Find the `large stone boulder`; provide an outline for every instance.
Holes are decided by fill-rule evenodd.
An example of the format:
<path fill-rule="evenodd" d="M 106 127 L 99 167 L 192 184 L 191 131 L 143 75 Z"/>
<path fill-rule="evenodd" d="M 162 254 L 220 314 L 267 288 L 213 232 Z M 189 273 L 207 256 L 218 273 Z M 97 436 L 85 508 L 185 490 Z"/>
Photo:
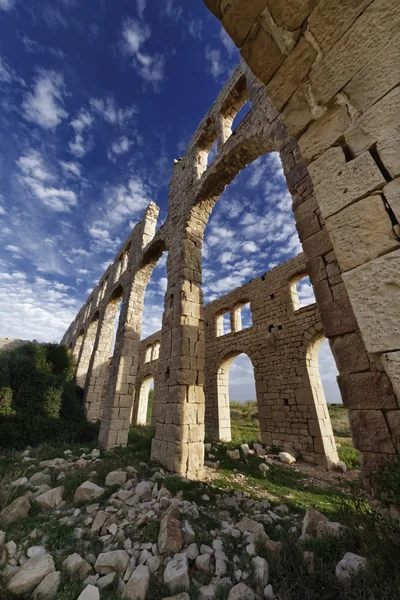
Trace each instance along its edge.
<path fill-rule="evenodd" d="M 144 565 L 139 565 L 133 572 L 128 582 L 125 587 L 123 594 L 123 598 L 127 598 L 131 600 L 145 600 L 146 595 L 148 590 L 150 579 L 150 573 L 148 567 Z"/>
<path fill-rule="evenodd" d="M 55 571 L 50 573 L 43 579 L 39 585 L 35 590 L 32 596 L 32 600 L 53 600 L 57 597 L 57 593 L 61 582 L 61 572 Z"/>
<path fill-rule="evenodd" d="M 39 472 L 32 475 L 29 480 L 29 484 L 34 487 L 38 487 L 42 485 L 51 485 L 51 475 L 45 473 Z"/>
<path fill-rule="evenodd" d="M 100 487 L 92 482 L 90 481 L 86 481 L 78 487 L 75 492 L 74 499 L 74 504 L 79 504 L 94 500 L 100 497 L 104 494 L 104 488 Z"/>
<path fill-rule="evenodd" d="M 75 553 L 70 555 L 64 560 L 62 564 L 62 568 L 69 576 L 79 580 L 80 581 L 84 580 L 89 574 L 93 570 L 90 564 L 78 554 Z"/>
<path fill-rule="evenodd" d="M 116 550 L 102 553 L 98 556 L 94 567 L 97 572 L 103 575 L 111 573 L 117 573 L 121 575 L 125 572 L 129 561 L 129 555 L 123 550 Z"/>
<path fill-rule="evenodd" d="M 168 587 L 171 593 L 173 594 L 179 591 L 184 591 L 189 590 L 190 586 L 189 571 L 188 559 L 186 553 L 177 553 L 174 557 L 167 565 L 164 571 L 163 578 L 164 582 Z"/>
<path fill-rule="evenodd" d="M 354 574 L 361 570 L 365 568 L 367 562 L 366 558 L 360 556 L 349 552 L 344 555 L 342 560 L 337 564 L 335 572 L 336 576 L 341 582 L 345 582 L 349 580 Z"/>
<path fill-rule="evenodd" d="M 125 484 L 127 479 L 127 473 L 124 471 L 116 471 L 109 472 L 106 478 L 105 483 L 106 487 L 119 486 L 121 486 Z"/>
<path fill-rule="evenodd" d="M 54 560 L 50 554 L 45 554 L 28 559 L 26 563 L 18 569 L 16 573 L 9 582 L 7 588 L 10 592 L 16 595 L 29 594 L 38 586 L 47 575 L 55 570 Z"/>
<path fill-rule="evenodd" d="M 26 497 L 22 496 L 15 500 L 0 513 L 0 520 L 4 522 L 7 525 L 11 524 L 19 520 L 27 518 L 30 508 L 30 502 Z"/>
<path fill-rule="evenodd" d="M 167 552 L 170 552 L 175 554 L 181 551 L 183 543 L 180 522 L 174 516 L 167 514 L 161 519 L 158 541 L 158 549 L 161 555 Z"/>
<path fill-rule="evenodd" d="M 93 585 L 90 584 L 84 589 L 77 599 L 78 600 L 100 600 L 100 593 L 98 589 L 98 588 Z"/>
<path fill-rule="evenodd" d="M 312 536 L 316 535 L 319 523 L 325 521 L 329 521 L 322 513 L 311 507 L 307 509 L 305 516 L 303 520 L 302 528 L 302 532 L 301 536 L 303 537 L 307 535 L 311 535 Z"/>
<path fill-rule="evenodd" d="M 258 556 L 252 559 L 252 566 L 253 570 L 254 578 L 257 588 L 263 590 L 268 583 L 269 577 L 269 567 L 267 561 L 263 558 Z"/>
<path fill-rule="evenodd" d="M 146 481 L 141 481 L 135 488 L 135 494 L 139 496 L 140 500 L 146 500 L 151 498 L 154 485 L 153 483 Z"/>
<path fill-rule="evenodd" d="M 296 462 L 296 458 L 294 456 L 287 452 L 280 452 L 279 455 L 279 459 L 282 463 L 291 465 L 292 464 Z"/>
<path fill-rule="evenodd" d="M 230 591 L 228 596 L 228 600 L 255 600 L 256 597 L 254 591 L 250 588 L 244 583 L 239 583 L 233 587 Z"/>
<path fill-rule="evenodd" d="M 64 488 L 61 486 L 49 490 L 38 496 L 36 499 L 40 506 L 44 510 L 50 510 L 56 508 L 61 501 L 62 501 Z"/>

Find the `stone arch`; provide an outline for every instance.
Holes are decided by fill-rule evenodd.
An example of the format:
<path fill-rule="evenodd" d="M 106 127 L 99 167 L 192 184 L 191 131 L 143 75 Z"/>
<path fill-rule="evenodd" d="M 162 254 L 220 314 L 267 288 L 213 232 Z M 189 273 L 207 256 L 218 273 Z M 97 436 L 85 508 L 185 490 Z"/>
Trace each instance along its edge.
<path fill-rule="evenodd" d="M 151 385 L 154 381 L 154 377 L 153 373 L 149 373 L 143 377 L 136 386 L 135 397 L 132 414 L 132 425 L 147 425 L 147 420 L 149 394 L 151 387 Z"/>
<path fill-rule="evenodd" d="M 99 322 L 99 313 L 97 310 L 90 320 L 90 321 L 86 327 L 76 373 L 76 382 L 80 387 L 85 388 L 88 373 L 97 335 Z"/>

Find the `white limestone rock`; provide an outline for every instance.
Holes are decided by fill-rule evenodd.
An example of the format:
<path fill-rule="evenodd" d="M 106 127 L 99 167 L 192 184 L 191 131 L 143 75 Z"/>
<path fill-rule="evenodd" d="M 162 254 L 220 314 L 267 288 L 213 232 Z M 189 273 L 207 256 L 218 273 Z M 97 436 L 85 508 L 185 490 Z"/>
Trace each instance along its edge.
<path fill-rule="evenodd" d="M 274 597 L 274 592 L 271 584 L 268 584 L 264 589 L 264 593 L 263 591 L 264 596 L 264 600 L 272 600 Z"/>
<path fill-rule="evenodd" d="M 268 465 L 264 463 L 260 463 L 259 468 L 260 472 L 265 476 L 267 475 L 265 474 L 269 471 L 269 467 Z"/>
<path fill-rule="evenodd" d="M 145 481 L 141 481 L 135 488 L 135 494 L 139 496 L 140 500 L 146 500 L 151 498 L 153 489 L 153 483 L 151 482 Z"/>
<path fill-rule="evenodd" d="M 254 591 L 250 588 L 244 583 L 239 583 L 233 587 L 230 591 L 228 596 L 228 600 L 255 600 L 256 597 Z"/>
<path fill-rule="evenodd" d="M 344 555 L 342 560 L 337 564 L 335 571 L 336 576 L 341 582 L 345 582 L 349 580 L 354 574 L 361 570 L 365 568 L 367 562 L 366 558 L 360 556 L 349 552 Z"/>
<path fill-rule="evenodd" d="M 328 521 L 328 519 L 321 513 L 312 507 L 308 507 L 307 511 L 303 520 L 302 528 L 302 532 L 301 536 L 302 538 L 307 535 L 316 535 L 318 526 L 319 523 L 323 521 Z"/>
<path fill-rule="evenodd" d="M 98 589 L 98 588 L 93 585 L 88 585 L 82 592 L 77 599 L 78 600 L 100 600 L 100 593 Z"/>
<path fill-rule="evenodd" d="M 22 477 L 17 479 L 11 483 L 11 487 L 20 487 L 24 486 L 28 483 L 28 479 L 26 477 Z"/>
<path fill-rule="evenodd" d="M 50 554 L 46 554 L 30 558 L 23 566 L 21 566 L 9 582 L 7 587 L 8 591 L 17 595 L 27 594 L 33 591 L 47 575 L 55 570 L 54 560 Z"/>
<path fill-rule="evenodd" d="M 131 600 L 145 600 L 146 595 L 148 590 L 150 579 L 150 573 L 148 567 L 144 565 L 139 565 L 133 572 L 128 582 L 125 587 L 122 598 L 127 598 Z"/>
<path fill-rule="evenodd" d="M 239 460 L 240 458 L 240 453 L 239 449 L 234 449 L 236 450 L 227 450 L 226 453 L 228 457 L 234 460 Z"/>
<path fill-rule="evenodd" d="M 282 463 L 291 465 L 292 464 L 296 462 L 296 458 L 294 456 L 287 452 L 280 452 L 279 455 L 279 459 Z"/>
<path fill-rule="evenodd" d="M 268 584 L 269 576 L 269 567 L 267 561 L 261 557 L 257 556 L 252 559 L 252 565 L 255 583 L 256 583 L 257 587 L 262 589 Z"/>
<path fill-rule="evenodd" d="M 124 471 L 120 471 L 116 470 L 111 472 L 106 476 L 105 485 L 107 487 L 117 486 L 121 486 L 125 484 L 127 479 L 127 473 Z"/>
<path fill-rule="evenodd" d="M 3 510 L 0 514 L 0 520 L 7 525 L 9 525 L 21 519 L 27 518 L 30 508 L 30 502 L 26 497 L 22 496 L 15 500 Z"/>
<path fill-rule="evenodd" d="M 327 536 L 331 536 L 338 537 L 344 531 L 345 527 L 341 524 L 337 522 L 324 521 L 320 521 L 317 526 L 317 530 L 316 535 L 317 538 L 321 538 Z"/>
<path fill-rule="evenodd" d="M 201 572 L 207 574 L 210 572 L 211 562 L 211 556 L 208 554 L 201 554 L 196 558 L 195 563 L 196 568 Z"/>
<path fill-rule="evenodd" d="M 111 573 L 117 573 L 121 575 L 125 572 L 129 562 L 129 555 L 123 550 L 116 550 L 102 553 L 98 556 L 94 567 L 97 572 L 103 575 Z"/>
<path fill-rule="evenodd" d="M 29 484 L 34 487 L 38 487 L 42 485 L 51 485 L 51 475 L 46 473 L 39 472 L 32 475 L 29 480 Z"/>
<path fill-rule="evenodd" d="M 61 582 L 61 571 L 54 571 L 45 576 L 39 585 L 35 590 L 32 596 L 32 600 L 53 600 L 57 597 L 57 593 Z"/>
<path fill-rule="evenodd" d="M 247 457 L 250 451 L 249 445 L 246 443 L 243 444 L 242 443 L 240 447 L 245 458 L 246 457 Z"/>
<path fill-rule="evenodd" d="M 91 573 L 92 569 L 91 565 L 77 553 L 73 553 L 64 560 L 62 564 L 62 568 L 69 576 L 82 581 Z"/>
<path fill-rule="evenodd" d="M 199 550 L 197 545 L 196 543 L 192 543 L 191 546 L 190 544 L 186 550 L 186 553 L 189 560 L 195 560 L 199 554 Z"/>
<path fill-rule="evenodd" d="M 104 488 L 100 487 L 92 482 L 90 481 L 86 481 L 78 487 L 75 492 L 74 499 L 74 504 L 78 504 L 94 500 L 100 497 L 104 494 Z"/>
<path fill-rule="evenodd" d="M 189 590 L 190 585 L 188 561 L 186 553 L 177 553 L 174 557 L 167 565 L 164 571 L 163 578 L 164 582 L 173 594 L 179 590 Z"/>
<path fill-rule="evenodd" d="M 28 548 L 27 553 L 26 551 L 28 558 L 30 558 L 46 554 L 46 550 L 43 546 L 37 545 L 36 546 L 32 546 Z"/>
<path fill-rule="evenodd" d="M 49 490 L 38 496 L 36 500 L 39 504 L 42 510 L 51 510 L 57 507 L 60 502 L 62 501 L 63 497 L 64 488 L 61 486 Z"/>
<path fill-rule="evenodd" d="M 199 590 L 199 600 L 214 600 L 216 591 L 215 585 L 209 584 L 209 585 L 200 587 Z"/>

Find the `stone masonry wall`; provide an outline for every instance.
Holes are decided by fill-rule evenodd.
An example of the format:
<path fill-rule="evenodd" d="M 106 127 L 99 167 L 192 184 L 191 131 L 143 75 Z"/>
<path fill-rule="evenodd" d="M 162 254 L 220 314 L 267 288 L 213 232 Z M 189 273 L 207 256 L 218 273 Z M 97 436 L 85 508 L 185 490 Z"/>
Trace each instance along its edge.
<path fill-rule="evenodd" d="M 169 189 L 168 218 L 155 234 L 156 206 L 151 204 L 142 222 L 133 230 L 130 248 L 121 251 L 63 339 L 74 348 L 85 380 L 87 403 L 91 403 L 93 369 L 91 365 L 99 343 L 99 327 L 93 344 L 90 323 L 102 321 L 109 301 L 122 297 L 122 308 L 103 413 L 100 442 L 107 447 L 126 444 L 140 354 L 140 330 L 145 289 L 153 267 L 164 251 L 168 251 L 167 268 L 168 278 L 154 395 L 156 417 L 152 456 L 174 471 L 194 477 L 202 470 L 204 455 L 205 402 L 204 397 L 205 341 L 201 252 L 204 232 L 211 211 L 223 190 L 246 165 L 267 152 L 279 151 L 293 203 L 293 210 L 325 335 L 329 340 L 340 375 L 339 382 L 345 406 L 349 408 L 353 439 L 360 450 L 366 471 L 400 451 L 400 412 L 398 403 L 399 365 L 398 315 L 400 310 L 398 221 L 396 217 L 398 142 L 398 65 L 394 35 L 400 9 L 397 2 L 386 0 L 352 3 L 304 2 L 300 0 L 234 0 L 228 2 L 206 1 L 223 23 L 253 71 L 244 64 L 239 65 L 196 130 L 183 158 L 175 162 Z M 231 130 L 233 118 L 248 98 L 252 107 L 235 131 Z M 212 163 L 207 165 L 207 156 L 215 140 L 219 149 Z M 383 69 L 380 51 L 388 59 Z M 124 252 L 130 256 L 124 272 Z M 92 348 L 89 362 L 87 348 Z"/>

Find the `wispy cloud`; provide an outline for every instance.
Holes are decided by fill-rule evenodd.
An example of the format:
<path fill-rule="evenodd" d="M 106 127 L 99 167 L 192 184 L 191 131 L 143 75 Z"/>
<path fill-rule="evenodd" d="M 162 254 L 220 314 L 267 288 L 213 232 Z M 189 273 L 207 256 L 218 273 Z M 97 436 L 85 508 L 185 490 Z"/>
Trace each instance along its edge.
<path fill-rule="evenodd" d="M 167 0 L 165 1 L 164 2 L 164 6 L 161 12 L 161 14 L 166 16 L 176 22 L 177 22 L 181 19 L 182 13 L 183 10 L 181 6 L 176 6 L 176 4 L 174 0 Z"/>
<path fill-rule="evenodd" d="M 55 129 L 59 123 L 69 115 L 63 108 L 64 83 L 63 76 L 55 71 L 41 70 L 35 80 L 33 91 L 27 93 L 22 105 L 24 118 L 46 129 Z"/>
<path fill-rule="evenodd" d="M 60 161 L 60 164 L 64 172 L 67 176 L 70 175 L 79 179 L 81 178 L 81 167 L 77 163 L 71 162 Z"/>
<path fill-rule="evenodd" d="M 15 7 L 16 1 L 14 0 L 0 0 L 0 10 L 2 10 L 7 11 L 12 9 Z"/>
<path fill-rule="evenodd" d="M 110 149 L 108 151 L 107 155 L 109 159 L 113 162 L 115 162 L 117 156 L 120 156 L 128 152 L 133 142 L 124 135 L 113 142 Z"/>
<path fill-rule="evenodd" d="M 77 197 L 74 191 L 53 186 L 52 183 L 58 181 L 48 168 L 43 158 L 40 153 L 34 150 L 30 150 L 18 159 L 17 163 L 21 173 L 21 180 L 30 191 L 33 197 L 39 200 L 50 209 L 56 212 L 69 212 L 71 208 L 77 204 Z"/>
<path fill-rule="evenodd" d="M 125 108 L 122 108 L 118 106 L 113 96 L 111 95 L 104 98 L 91 98 L 89 102 L 92 110 L 100 116 L 108 123 L 114 125 L 124 126 L 131 121 L 132 117 L 139 112 L 139 108 L 135 105 L 131 105 Z"/>
<path fill-rule="evenodd" d="M 88 129 L 93 125 L 93 121 L 92 117 L 88 111 L 82 108 L 78 115 L 70 124 L 73 129 L 75 133 L 75 137 L 73 141 L 69 143 L 69 148 L 71 152 L 75 156 L 79 158 L 83 157 L 86 153 L 90 150 L 91 144 L 90 140 L 85 140 L 83 132 Z"/>
<path fill-rule="evenodd" d="M 151 28 L 146 24 L 132 18 L 126 18 L 123 24 L 122 31 L 122 36 L 123 40 L 122 45 L 123 52 L 127 55 L 133 57 L 134 67 L 143 80 L 152 84 L 155 90 L 158 90 L 158 85 L 165 77 L 164 69 L 165 65 L 165 60 L 162 54 L 158 53 L 151 55 L 142 51 L 142 47 L 151 36 Z"/>
<path fill-rule="evenodd" d="M 0 57 L 0 82 L 7 83 L 11 83 L 14 77 L 12 70 L 1 56 Z"/>
<path fill-rule="evenodd" d="M 139 18 L 141 19 L 143 18 L 143 14 L 145 10 L 146 6 L 146 0 L 136 0 L 136 5 Z"/>
<path fill-rule="evenodd" d="M 211 48 L 210 46 L 206 46 L 205 53 L 205 57 L 208 63 L 208 69 L 212 76 L 216 81 L 220 81 L 226 74 L 228 72 L 228 68 L 226 64 L 223 60 L 220 50 Z"/>

